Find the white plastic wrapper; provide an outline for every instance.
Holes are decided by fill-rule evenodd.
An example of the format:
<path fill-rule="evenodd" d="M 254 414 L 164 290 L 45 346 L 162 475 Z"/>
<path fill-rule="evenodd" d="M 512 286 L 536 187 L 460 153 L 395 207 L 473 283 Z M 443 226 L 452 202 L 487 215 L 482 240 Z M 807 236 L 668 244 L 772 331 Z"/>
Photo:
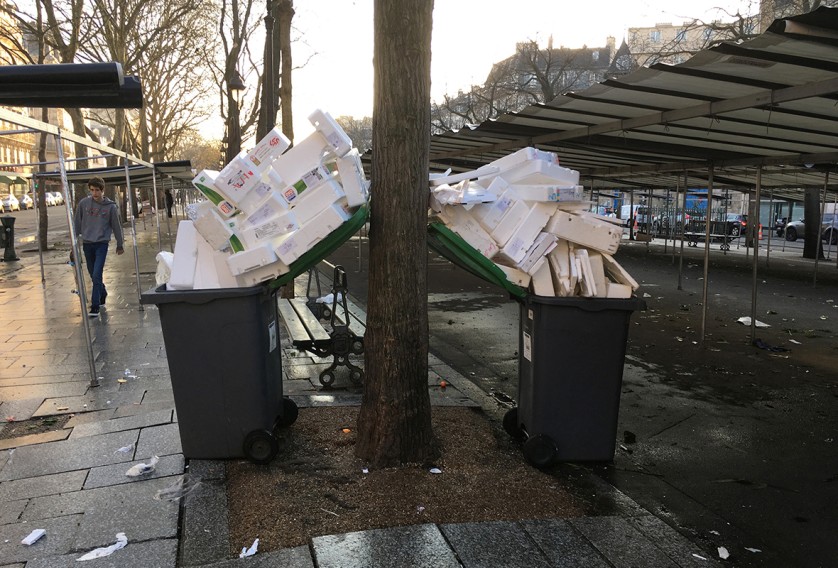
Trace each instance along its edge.
<path fill-rule="evenodd" d="M 172 252 L 162 251 L 156 255 L 157 265 L 155 278 L 158 286 L 168 283 L 171 275 L 172 266 L 174 261 L 174 256 Z"/>
<path fill-rule="evenodd" d="M 126 472 L 126 476 L 131 477 L 136 477 L 148 474 L 154 471 L 156 465 L 159 461 L 159 457 L 155 455 L 150 459 L 148 463 L 140 463 L 133 466 Z"/>
<path fill-rule="evenodd" d="M 110 555 L 114 552 L 123 548 L 127 545 L 128 541 L 125 533 L 117 533 L 116 536 L 117 542 L 107 547 L 97 548 L 76 559 L 78 561 L 86 561 L 105 557 Z"/>
<path fill-rule="evenodd" d="M 30 547 L 33 544 L 46 534 L 45 529 L 35 529 L 26 537 L 20 543 Z"/>
<path fill-rule="evenodd" d="M 243 547 L 241 552 L 239 556 L 241 558 L 249 557 L 255 555 L 257 551 L 259 542 L 259 538 L 256 538 L 252 545 L 248 549 L 247 547 Z"/>

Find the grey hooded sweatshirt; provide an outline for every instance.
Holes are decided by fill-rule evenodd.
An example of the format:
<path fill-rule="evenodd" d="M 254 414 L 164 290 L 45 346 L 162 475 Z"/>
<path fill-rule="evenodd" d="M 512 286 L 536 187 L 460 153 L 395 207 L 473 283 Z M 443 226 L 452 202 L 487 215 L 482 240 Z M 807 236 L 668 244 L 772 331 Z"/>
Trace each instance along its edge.
<path fill-rule="evenodd" d="M 123 248 L 123 233 L 117 204 L 105 196 L 98 204 L 90 195 L 81 200 L 76 209 L 74 222 L 76 234 L 81 237 L 82 241 L 88 243 L 109 242 L 113 233 L 116 239 L 117 248 Z"/>

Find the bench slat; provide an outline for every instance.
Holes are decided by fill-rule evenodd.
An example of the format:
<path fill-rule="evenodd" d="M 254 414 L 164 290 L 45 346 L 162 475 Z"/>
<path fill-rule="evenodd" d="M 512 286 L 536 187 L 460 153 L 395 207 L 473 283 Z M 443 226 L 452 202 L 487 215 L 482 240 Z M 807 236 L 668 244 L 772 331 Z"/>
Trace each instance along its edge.
<path fill-rule="evenodd" d="M 298 316 L 288 299 L 278 298 L 277 303 L 280 314 L 285 323 L 289 333 L 293 342 L 310 341 L 311 337 L 305 326 Z"/>
<path fill-rule="evenodd" d="M 314 316 L 304 300 L 300 298 L 290 299 L 291 305 L 295 311 L 303 326 L 304 325 L 313 341 L 330 341 L 331 337 L 325 330 L 320 323 Z"/>

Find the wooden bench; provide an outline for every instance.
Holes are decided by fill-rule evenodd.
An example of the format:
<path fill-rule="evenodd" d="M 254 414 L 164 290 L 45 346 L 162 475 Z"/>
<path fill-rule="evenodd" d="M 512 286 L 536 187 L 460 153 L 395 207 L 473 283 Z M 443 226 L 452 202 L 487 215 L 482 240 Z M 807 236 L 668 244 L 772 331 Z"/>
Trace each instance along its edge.
<path fill-rule="evenodd" d="M 364 336 L 366 321 L 365 313 L 348 300 L 346 292 L 346 275 L 342 266 L 336 266 L 334 270 L 334 279 L 332 289 L 332 303 L 324 309 L 312 310 L 310 301 L 300 298 L 289 299 L 277 298 L 278 310 L 294 346 L 321 357 L 334 357 L 331 366 L 320 373 L 319 380 L 323 386 L 329 387 L 334 383 L 336 367 L 341 366 L 349 368 L 351 381 L 355 384 L 361 384 L 364 376 L 364 370 L 349 360 L 349 354 L 360 355 L 364 350 Z M 328 313 L 328 323 L 322 323 L 314 313 Z"/>

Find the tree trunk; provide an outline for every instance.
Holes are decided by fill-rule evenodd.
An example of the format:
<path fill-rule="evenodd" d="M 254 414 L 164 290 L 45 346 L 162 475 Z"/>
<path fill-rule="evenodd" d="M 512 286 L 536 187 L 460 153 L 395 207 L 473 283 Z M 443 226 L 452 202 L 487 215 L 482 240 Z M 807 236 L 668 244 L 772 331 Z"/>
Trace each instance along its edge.
<path fill-rule="evenodd" d="M 431 410 L 427 382 L 428 364 L 427 257 L 426 239 L 430 132 L 430 52 L 433 0 L 375 0 L 374 88 L 372 190 L 375 197 L 371 212 L 368 312 L 365 346 L 366 373 L 362 403 L 359 415 L 356 455 L 377 467 L 411 463 L 428 463 L 439 455 L 431 425 Z"/>
<path fill-rule="evenodd" d="M 279 46 L 281 75 L 273 74 L 274 80 L 274 87 L 279 86 L 279 98 L 281 102 L 281 120 L 283 133 L 289 140 L 294 141 L 292 105 L 292 70 L 291 25 L 294 12 L 292 0 L 280 0 L 278 6 L 278 13 L 277 24 L 279 35 Z M 277 82 L 281 77 L 281 82 Z"/>
<path fill-rule="evenodd" d="M 822 248 L 820 244 L 821 211 L 820 192 L 818 188 L 806 188 L 804 191 L 804 241 L 803 258 L 815 259 L 818 254 L 823 258 Z"/>

